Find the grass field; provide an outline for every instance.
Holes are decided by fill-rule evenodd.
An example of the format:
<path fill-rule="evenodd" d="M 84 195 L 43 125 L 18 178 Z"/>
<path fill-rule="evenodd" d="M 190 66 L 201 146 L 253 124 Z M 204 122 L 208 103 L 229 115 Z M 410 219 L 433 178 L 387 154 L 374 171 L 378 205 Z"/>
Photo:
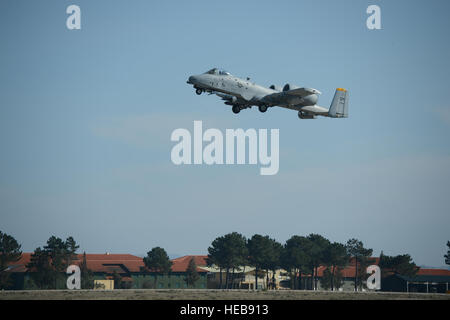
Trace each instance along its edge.
<path fill-rule="evenodd" d="M 111 291 L 75 290 L 37 290 L 15 291 L 0 291 L 0 300 L 408 300 L 412 299 L 419 300 L 450 300 L 450 294 L 403 293 L 367 292 L 340 292 L 320 291 L 316 292 L 310 291 L 293 291 L 289 290 L 275 291 L 220 290 L 188 290 L 190 289 L 166 290 L 143 289 L 141 290 L 115 290 Z"/>

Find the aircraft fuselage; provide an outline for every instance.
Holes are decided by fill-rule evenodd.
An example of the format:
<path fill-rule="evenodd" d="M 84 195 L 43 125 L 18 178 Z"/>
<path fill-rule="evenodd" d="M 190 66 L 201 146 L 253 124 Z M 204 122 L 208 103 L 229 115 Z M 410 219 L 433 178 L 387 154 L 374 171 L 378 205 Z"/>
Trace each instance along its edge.
<path fill-rule="evenodd" d="M 269 107 L 278 106 L 298 111 L 299 118 L 304 119 L 313 119 L 317 116 L 338 117 L 348 117 L 348 92 L 344 89 L 338 88 L 333 99 L 334 107 L 328 109 L 317 105 L 319 91 L 312 88 L 302 88 L 286 84 L 282 90 L 273 85 L 269 88 L 264 87 L 251 82 L 249 78 L 245 80 L 232 75 L 225 71 L 214 68 L 202 74 L 190 76 L 187 83 L 193 85 L 198 95 L 204 92 L 214 93 L 223 99 L 227 105 L 231 105 L 234 113 L 239 113 L 240 110 L 254 106 L 257 106 L 261 112 L 266 112 Z"/>

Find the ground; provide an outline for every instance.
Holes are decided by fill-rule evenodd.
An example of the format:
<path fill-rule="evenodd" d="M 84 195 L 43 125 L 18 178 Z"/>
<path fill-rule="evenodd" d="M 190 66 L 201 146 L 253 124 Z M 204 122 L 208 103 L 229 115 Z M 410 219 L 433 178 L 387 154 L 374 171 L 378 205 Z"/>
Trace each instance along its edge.
<path fill-rule="evenodd" d="M 429 300 L 450 300 L 450 294 L 403 293 L 370 292 L 360 293 L 351 292 L 309 291 L 293 291 L 289 290 L 275 291 L 221 290 L 205 290 L 195 289 L 161 290 L 149 289 L 131 290 L 96 291 L 92 290 L 35 290 L 13 291 L 0 291 L 0 300 L 16 300 L 20 299 L 33 300 L 75 300 L 79 299 L 86 300 L 193 300 L 400 300 L 410 299 Z"/>

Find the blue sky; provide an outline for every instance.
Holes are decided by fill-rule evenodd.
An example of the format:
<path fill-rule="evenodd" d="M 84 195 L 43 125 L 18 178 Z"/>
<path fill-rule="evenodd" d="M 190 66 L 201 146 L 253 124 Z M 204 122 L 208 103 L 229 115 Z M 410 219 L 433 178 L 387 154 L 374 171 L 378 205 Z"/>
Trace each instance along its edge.
<path fill-rule="evenodd" d="M 73 236 L 87 252 L 125 252 L 141 254 L 156 246 L 162 246 L 171 254 L 202 254 L 216 236 L 237 230 L 248 237 L 256 233 L 267 234 L 282 242 L 295 234 L 319 233 L 334 241 L 344 242 L 353 237 L 359 238 L 378 255 L 382 249 L 387 254 L 410 253 L 418 264 L 441 266 L 449 237 L 450 181 L 450 112 L 448 83 L 450 47 L 448 40 L 450 3 L 446 1 L 194 1 L 9 1 L 0 2 L 0 230 L 16 236 L 26 252 L 42 246 L 52 234 L 62 237 Z M 197 96 L 186 82 L 189 75 L 203 72 L 217 66 L 262 85 L 291 83 L 321 90 L 319 105 L 328 107 L 337 86 L 350 91 L 350 117 L 346 119 L 299 120 L 294 111 L 274 108 L 263 114 L 254 109 L 243 111 L 237 116 L 215 96 Z M 259 166 L 174 166 L 170 160 L 170 133 L 177 128 L 193 129 L 193 120 L 202 120 L 204 128 L 276 128 L 280 130 L 280 172 L 274 176 L 259 176 Z M 66 9 L 72 3 L 81 7 L 82 30 L 66 29 Z M 382 30 L 368 30 L 366 9 L 371 3 L 381 6 Z"/>

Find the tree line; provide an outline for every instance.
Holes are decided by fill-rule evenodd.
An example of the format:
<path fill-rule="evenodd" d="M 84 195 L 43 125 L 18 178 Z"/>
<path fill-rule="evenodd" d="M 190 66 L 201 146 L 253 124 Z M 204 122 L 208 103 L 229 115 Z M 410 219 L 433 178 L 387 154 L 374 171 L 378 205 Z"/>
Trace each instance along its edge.
<path fill-rule="evenodd" d="M 78 256 L 77 251 L 79 247 L 73 237 L 69 237 L 65 240 L 51 235 L 45 246 L 36 248 L 31 255 L 30 262 L 26 265 L 27 271 L 30 276 L 29 283 L 27 283 L 27 288 L 44 289 L 52 289 L 65 288 L 67 276 L 66 271 L 68 266 L 75 263 L 79 265 L 81 274 L 81 289 L 94 289 L 94 272 L 87 267 L 86 254 L 84 251 L 80 262 Z M 11 272 L 8 272 L 8 266 L 19 260 L 22 254 L 21 246 L 16 239 L 9 235 L 0 231 L 0 289 L 9 289 L 12 285 Z M 146 284 L 148 288 L 155 288 L 157 280 L 158 274 L 165 274 L 171 272 L 172 263 L 164 249 L 159 247 L 155 247 L 143 258 L 144 266 L 142 272 L 148 272 L 154 274 L 154 283 L 150 285 Z M 193 286 L 199 277 L 194 259 L 189 262 L 186 272 L 185 281 L 188 286 Z M 115 288 L 130 289 L 130 283 L 122 281 L 122 277 L 114 270 L 112 277 Z"/>
<path fill-rule="evenodd" d="M 235 231 L 214 239 L 208 249 L 207 265 L 218 267 L 220 275 L 219 280 L 219 288 L 232 288 L 236 270 L 250 266 L 254 268 L 255 284 L 258 288 L 258 279 L 266 277 L 266 284 L 275 283 L 275 279 L 269 280 L 269 272 L 274 278 L 276 270 L 284 269 L 289 275 L 291 289 L 318 289 L 318 267 L 325 267 L 320 281 L 323 288 L 334 290 L 340 288 L 343 282 L 342 270 L 351 264 L 355 266 L 353 280 L 355 290 L 363 288 L 367 275 L 365 269 L 375 261 L 371 258 L 374 249 L 366 248 L 361 240 L 352 238 L 345 243 L 333 242 L 318 234 L 303 236 L 294 235 L 283 244 L 267 236 L 256 234 L 249 239 Z M 72 236 L 64 240 L 52 235 L 44 246 L 35 249 L 27 266 L 33 286 L 40 289 L 52 289 L 60 287 L 66 280 L 65 269 L 79 259 L 76 253 L 79 247 Z M 14 237 L 0 231 L 0 290 L 11 287 L 11 272 L 8 272 L 8 266 L 19 260 L 22 254 L 20 245 Z M 392 273 L 403 275 L 414 276 L 419 269 L 408 254 L 393 256 L 384 255 L 381 251 L 378 264 L 382 271 L 382 277 Z M 142 271 L 154 274 L 154 284 L 148 287 L 156 287 L 158 274 L 166 274 L 171 272 L 172 262 L 164 249 L 160 247 L 153 247 L 143 259 L 144 266 Z M 81 271 L 81 287 L 87 289 L 94 288 L 93 272 L 88 269 L 85 252 L 78 263 Z M 185 283 L 192 287 L 199 278 L 195 262 L 192 258 L 185 272 Z M 114 274 L 115 287 L 122 287 L 120 275 Z M 446 264 L 450 265 L 450 240 L 447 253 L 444 257 Z M 225 272 L 225 282 L 221 281 Z"/>
<path fill-rule="evenodd" d="M 355 291 L 362 288 L 368 276 L 365 271 L 367 267 L 375 262 L 371 257 L 374 249 L 366 248 L 362 241 L 352 238 L 345 243 L 333 242 L 318 234 L 311 234 L 307 236 L 294 235 L 283 244 L 267 236 L 256 234 L 247 240 L 245 236 L 236 232 L 232 232 L 223 236 L 216 238 L 208 249 L 208 257 L 207 261 L 209 266 L 218 266 L 220 275 L 219 282 L 219 288 L 232 288 L 234 284 L 235 271 L 242 266 L 249 266 L 254 267 L 255 287 L 258 288 L 258 279 L 265 275 L 267 287 L 269 287 L 269 272 L 272 272 L 272 284 L 275 283 L 275 271 L 281 269 L 286 270 L 289 274 L 291 289 L 318 289 L 318 272 L 320 266 L 326 267 L 320 280 L 322 288 L 334 290 L 340 288 L 343 283 L 343 270 L 352 262 L 356 268 L 353 278 Z M 393 257 L 381 254 L 378 266 L 388 272 L 412 276 L 419 270 L 410 256 L 406 254 Z M 225 284 L 222 279 L 222 272 L 225 272 Z"/>

